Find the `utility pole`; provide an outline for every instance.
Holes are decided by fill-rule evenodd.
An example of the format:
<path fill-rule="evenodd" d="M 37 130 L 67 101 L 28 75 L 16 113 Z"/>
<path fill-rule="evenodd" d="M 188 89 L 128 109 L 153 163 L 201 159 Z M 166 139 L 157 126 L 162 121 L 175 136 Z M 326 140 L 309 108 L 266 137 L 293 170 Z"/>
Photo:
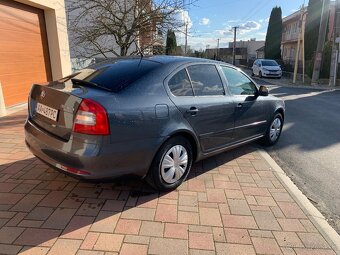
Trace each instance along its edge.
<path fill-rule="evenodd" d="M 296 82 L 296 78 L 298 69 L 299 59 L 300 51 L 301 37 L 303 33 L 302 34 L 303 25 L 304 7 L 304 5 L 302 5 L 300 12 L 299 28 L 299 32 L 298 37 L 297 46 L 295 60 L 294 70 L 293 83 L 294 85 Z"/>
<path fill-rule="evenodd" d="M 235 65 L 236 49 L 236 45 L 237 29 L 240 27 L 236 26 L 231 28 L 234 30 L 234 36 L 233 51 L 233 59 L 232 64 Z"/>
<path fill-rule="evenodd" d="M 220 39 L 218 37 L 217 42 L 217 60 L 219 60 L 219 53 L 220 45 L 219 47 L 220 43 Z"/>
<path fill-rule="evenodd" d="M 338 60 L 339 54 L 339 42 L 337 42 L 337 38 L 340 37 L 340 0 L 337 0 L 336 3 L 335 23 L 334 27 L 332 45 L 332 57 L 331 62 L 330 73 L 329 86 L 336 86 L 336 82 L 337 76 L 338 67 L 339 59 Z"/>
<path fill-rule="evenodd" d="M 188 22 L 186 22 L 185 25 L 185 53 L 184 53 L 186 57 L 187 53 L 187 45 L 188 31 Z"/>
<path fill-rule="evenodd" d="M 317 85 L 318 83 L 320 72 L 322 60 L 322 56 L 325 40 L 327 28 L 328 19 L 329 15 L 329 10 L 330 0 L 323 0 L 323 3 L 321 17 L 319 33 L 317 48 L 316 52 L 314 65 L 312 79 L 312 85 Z"/>

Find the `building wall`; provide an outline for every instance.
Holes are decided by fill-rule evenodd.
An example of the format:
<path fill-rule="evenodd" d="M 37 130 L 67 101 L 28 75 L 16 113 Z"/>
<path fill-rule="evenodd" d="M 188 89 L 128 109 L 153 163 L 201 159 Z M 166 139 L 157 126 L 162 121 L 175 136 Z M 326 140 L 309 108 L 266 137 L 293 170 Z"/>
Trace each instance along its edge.
<path fill-rule="evenodd" d="M 71 66 L 69 44 L 67 30 L 67 26 L 65 10 L 65 5 L 64 0 L 15 0 L 18 2 L 38 8 L 44 10 L 49 51 L 52 72 L 52 76 L 53 80 L 69 75 L 71 72 Z"/>
<path fill-rule="evenodd" d="M 265 41 L 262 41 L 251 40 L 247 41 L 237 41 L 236 43 L 236 47 L 239 48 L 246 48 L 247 50 L 247 55 L 246 57 L 247 61 L 256 59 L 257 57 L 257 55 L 256 50 L 257 50 L 265 45 Z M 229 43 L 229 48 L 233 48 L 234 43 L 232 42 Z"/>
<path fill-rule="evenodd" d="M 285 64 L 294 65 L 295 61 L 295 54 L 297 49 L 298 43 L 298 38 L 302 28 L 305 30 L 306 20 L 308 15 L 307 10 L 307 6 L 303 11 L 304 13 L 301 27 L 299 27 L 299 24 L 301 16 L 301 11 L 295 12 L 288 16 L 283 19 L 283 30 L 281 47 L 282 49 L 282 58 Z M 329 23 L 328 21 L 329 26 L 328 30 L 329 32 L 327 36 L 327 40 L 331 40 L 332 34 L 334 29 L 335 13 L 335 2 L 331 2 L 329 12 Z M 301 48 L 303 41 L 301 37 L 300 42 L 299 63 L 299 68 L 301 68 L 302 58 L 302 53 Z M 320 31 L 316 31 L 317 34 Z"/>

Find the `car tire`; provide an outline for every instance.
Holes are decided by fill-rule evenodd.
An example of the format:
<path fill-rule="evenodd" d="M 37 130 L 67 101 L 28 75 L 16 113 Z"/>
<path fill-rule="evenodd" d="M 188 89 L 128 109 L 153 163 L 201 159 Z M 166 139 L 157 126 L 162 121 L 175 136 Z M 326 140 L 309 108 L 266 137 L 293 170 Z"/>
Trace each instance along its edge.
<path fill-rule="evenodd" d="M 280 137 L 282 131 L 283 123 L 283 116 L 279 113 L 275 113 L 275 114 L 270 123 L 270 124 L 267 129 L 265 135 L 261 140 L 261 143 L 266 146 L 271 146 L 275 145 L 278 141 Z"/>
<path fill-rule="evenodd" d="M 252 77 L 255 76 L 254 72 L 252 71 L 251 75 Z"/>
<path fill-rule="evenodd" d="M 177 188 L 187 177 L 190 171 L 192 165 L 193 159 L 193 152 L 192 147 L 189 141 L 185 138 L 181 136 L 177 136 L 172 138 L 171 138 L 164 143 L 158 151 L 152 163 L 148 173 L 146 177 L 146 181 L 155 189 L 161 191 L 169 191 Z"/>
<path fill-rule="evenodd" d="M 263 72 L 259 71 L 259 78 L 263 78 L 262 73 Z"/>

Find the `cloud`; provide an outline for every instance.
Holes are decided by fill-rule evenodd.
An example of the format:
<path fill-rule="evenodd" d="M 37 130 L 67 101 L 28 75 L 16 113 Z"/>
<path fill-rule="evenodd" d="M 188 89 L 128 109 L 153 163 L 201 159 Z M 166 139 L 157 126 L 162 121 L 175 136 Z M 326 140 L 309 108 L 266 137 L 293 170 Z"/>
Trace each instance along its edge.
<path fill-rule="evenodd" d="M 210 19 L 208 18 L 204 18 L 206 17 L 202 18 L 199 24 L 202 25 L 209 25 L 210 23 Z"/>
<path fill-rule="evenodd" d="M 247 33 L 256 31 L 260 30 L 262 26 L 259 22 L 253 21 L 247 21 L 247 22 L 240 25 L 239 24 L 238 34 L 242 35 Z M 215 30 L 215 32 L 217 35 L 224 36 L 229 36 L 233 34 L 233 26 L 229 25 L 223 29 Z"/>
<path fill-rule="evenodd" d="M 239 26 L 240 30 L 251 31 L 255 30 L 259 30 L 261 28 L 261 24 L 255 21 L 247 21 L 247 22 Z"/>
<path fill-rule="evenodd" d="M 175 32 L 178 46 L 179 45 L 183 43 L 184 43 L 185 38 L 185 34 L 186 26 L 187 25 L 188 32 L 189 34 L 191 27 L 192 29 L 193 24 L 188 12 L 189 11 L 183 10 L 178 10 L 173 16 L 173 18 L 180 24 L 177 28 L 176 26 Z"/>

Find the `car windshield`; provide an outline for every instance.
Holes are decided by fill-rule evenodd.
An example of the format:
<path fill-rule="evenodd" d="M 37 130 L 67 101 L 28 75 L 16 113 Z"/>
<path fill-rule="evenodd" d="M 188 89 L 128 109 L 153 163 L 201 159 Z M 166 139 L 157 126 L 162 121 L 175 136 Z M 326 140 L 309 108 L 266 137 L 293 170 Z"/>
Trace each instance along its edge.
<path fill-rule="evenodd" d="M 137 59 L 130 59 L 118 60 L 102 65 L 104 64 L 95 65 L 86 69 L 84 69 L 69 77 L 67 77 L 59 81 L 64 81 L 68 78 L 74 82 L 80 84 L 84 86 L 91 86 L 114 92 L 118 92 L 131 84 L 161 65 L 160 63 L 148 60 L 142 60 L 135 58 Z"/>
<path fill-rule="evenodd" d="M 276 61 L 272 60 L 265 60 L 263 61 L 262 62 L 262 66 L 278 66 L 278 63 Z"/>

